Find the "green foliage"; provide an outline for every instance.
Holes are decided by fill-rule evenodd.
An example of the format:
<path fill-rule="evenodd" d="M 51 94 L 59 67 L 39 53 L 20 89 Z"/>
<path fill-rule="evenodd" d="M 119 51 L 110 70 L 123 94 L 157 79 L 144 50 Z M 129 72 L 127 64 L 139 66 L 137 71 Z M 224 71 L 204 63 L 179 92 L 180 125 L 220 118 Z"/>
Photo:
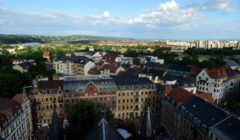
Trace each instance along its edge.
<path fill-rule="evenodd" d="M 99 121 L 101 117 L 100 114 L 100 108 L 96 102 L 86 100 L 82 100 L 72 108 L 69 112 L 69 113 L 68 117 L 69 125 L 66 132 L 67 132 L 68 139 L 75 140 L 83 139 L 86 138 L 86 137 Z M 109 123 L 113 122 L 113 115 L 109 109 L 107 109 L 106 114 L 106 119 Z"/>
<path fill-rule="evenodd" d="M 136 58 L 139 54 L 136 50 L 128 49 L 124 54 L 124 56 L 129 57 L 135 57 Z"/>

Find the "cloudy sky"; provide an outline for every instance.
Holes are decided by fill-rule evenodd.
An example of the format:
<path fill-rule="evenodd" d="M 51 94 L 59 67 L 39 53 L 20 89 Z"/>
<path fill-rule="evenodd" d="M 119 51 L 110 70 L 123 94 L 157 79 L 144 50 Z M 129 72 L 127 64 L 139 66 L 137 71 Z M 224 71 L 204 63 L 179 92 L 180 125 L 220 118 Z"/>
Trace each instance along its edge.
<path fill-rule="evenodd" d="M 0 34 L 18 34 L 41 35 L 75 35 L 79 34 L 86 35 L 129 37 L 139 39 L 240 39 L 240 0 L 0 0 Z"/>

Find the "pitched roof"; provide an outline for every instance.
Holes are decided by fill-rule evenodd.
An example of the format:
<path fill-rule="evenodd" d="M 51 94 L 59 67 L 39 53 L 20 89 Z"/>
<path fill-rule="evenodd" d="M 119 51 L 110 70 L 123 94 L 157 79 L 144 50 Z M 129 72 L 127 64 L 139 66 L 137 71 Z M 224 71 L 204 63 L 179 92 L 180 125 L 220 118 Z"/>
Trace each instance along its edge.
<path fill-rule="evenodd" d="M 154 136 L 153 134 L 152 125 L 150 113 L 150 108 L 147 106 L 145 106 L 143 119 L 142 122 L 140 132 L 140 136 L 142 140 L 153 140 Z"/>
<path fill-rule="evenodd" d="M 21 107 L 21 106 L 17 101 L 7 98 L 0 98 L 0 110 L 7 110 L 12 108 Z"/>
<path fill-rule="evenodd" d="M 55 110 L 55 108 L 52 115 L 52 122 L 50 126 L 49 139 L 50 140 L 61 140 L 63 139 L 61 131 L 61 127 L 59 119 L 57 114 Z"/>
<path fill-rule="evenodd" d="M 232 116 L 228 118 L 217 125 L 216 126 L 217 129 L 223 133 L 223 134 L 231 139 L 235 140 L 239 140 L 240 138 L 240 132 L 239 134 L 240 126 L 240 120 L 235 117 Z"/>
<path fill-rule="evenodd" d="M 135 75 L 127 74 L 121 74 L 123 75 L 116 76 L 112 76 L 112 79 L 113 77 L 115 84 L 116 82 L 116 85 L 124 86 L 139 85 L 148 85 L 152 84 L 151 85 L 154 83 L 147 78 L 140 78 Z"/>
<path fill-rule="evenodd" d="M 214 100 L 211 93 L 197 93 L 196 96 L 197 96 L 209 102 L 209 103 L 214 104 Z"/>
<path fill-rule="evenodd" d="M 190 72 L 191 71 L 191 67 L 190 66 L 182 65 L 181 65 L 174 64 L 170 65 L 168 69 L 173 70 L 179 71 Z"/>
<path fill-rule="evenodd" d="M 100 70 L 106 70 L 104 69 L 110 70 L 111 73 L 116 73 L 117 70 L 120 66 L 109 64 L 105 64 L 105 66 L 104 64 Z"/>
<path fill-rule="evenodd" d="M 232 60 L 226 60 L 226 66 L 231 67 L 239 67 L 239 65 L 236 61 Z"/>
<path fill-rule="evenodd" d="M 12 99 L 17 102 L 21 104 L 24 100 L 24 98 L 25 94 L 21 93 L 17 94 L 12 98 Z"/>
<path fill-rule="evenodd" d="M 188 114 L 190 113 L 204 124 L 208 127 L 210 127 L 216 124 L 224 119 L 228 117 L 229 114 L 228 113 L 224 111 L 212 104 L 211 104 L 204 100 L 198 97 L 195 97 L 184 104 L 185 109 L 188 113 Z"/>
<path fill-rule="evenodd" d="M 102 119 L 99 123 L 92 131 L 88 136 L 86 140 L 122 140 L 122 138 L 109 126 L 108 122 L 104 119 Z"/>
<path fill-rule="evenodd" d="M 195 95 L 188 91 L 182 88 L 179 87 L 175 88 L 167 95 L 174 99 L 179 105 L 181 105 L 190 100 L 194 98 L 195 96 Z"/>
<path fill-rule="evenodd" d="M 228 76 L 228 74 L 226 68 L 222 67 L 220 68 L 213 68 L 209 69 L 207 68 L 205 69 L 207 73 L 210 77 L 214 79 L 218 79 L 223 78 Z"/>
<path fill-rule="evenodd" d="M 60 86 L 61 89 L 63 89 L 63 80 L 52 80 L 50 81 L 40 81 L 36 84 L 38 84 L 38 88 L 41 90 L 51 90 L 49 89 L 54 90 L 58 90 Z"/>

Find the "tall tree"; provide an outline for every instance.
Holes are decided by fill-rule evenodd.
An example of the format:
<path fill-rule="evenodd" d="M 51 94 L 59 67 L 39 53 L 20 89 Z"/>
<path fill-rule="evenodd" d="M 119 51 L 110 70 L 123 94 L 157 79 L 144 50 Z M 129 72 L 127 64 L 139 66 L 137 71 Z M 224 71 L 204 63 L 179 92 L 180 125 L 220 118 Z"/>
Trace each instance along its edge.
<path fill-rule="evenodd" d="M 86 138 L 87 135 L 93 127 L 97 124 L 101 117 L 101 109 L 99 105 L 95 102 L 86 100 L 82 100 L 72 108 L 69 112 L 68 118 L 69 124 L 69 125 L 66 131 L 68 139 L 73 140 L 78 140 Z M 113 120 L 113 115 L 109 109 L 107 109 L 106 114 L 106 120 L 110 122 L 110 124 Z"/>

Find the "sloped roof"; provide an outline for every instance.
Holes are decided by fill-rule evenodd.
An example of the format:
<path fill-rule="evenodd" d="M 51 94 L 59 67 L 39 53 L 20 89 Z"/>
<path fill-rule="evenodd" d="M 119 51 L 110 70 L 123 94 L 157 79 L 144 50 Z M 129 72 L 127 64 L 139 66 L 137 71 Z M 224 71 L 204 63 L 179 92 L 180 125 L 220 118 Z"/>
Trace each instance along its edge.
<path fill-rule="evenodd" d="M 140 132 L 140 136 L 142 140 L 153 140 L 154 137 L 153 132 L 152 124 L 151 120 L 150 109 L 148 106 L 145 106 L 143 119 L 142 122 Z"/>
<path fill-rule="evenodd" d="M 228 72 L 227 72 L 226 68 L 222 67 L 220 68 L 213 68 L 209 69 L 207 68 L 205 69 L 207 73 L 210 77 L 214 79 L 218 79 L 223 78 L 228 76 Z"/>
<path fill-rule="evenodd" d="M 7 98 L 0 98 L 0 110 L 5 110 L 18 107 L 20 108 L 21 106 L 17 101 Z"/>
<path fill-rule="evenodd" d="M 231 67 L 239 67 L 240 66 L 236 61 L 232 60 L 226 60 L 226 66 Z"/>
<path fill-rule="evenodd" d="M 100 70 L 106 70 L 104 69 L 110 70 L 111 73 L 116 73 L 116 72 L 119 67 L 120 66 L 108 64 L 105 64 L 105 66 L 104 64 Z"/>
<path fill-rule="evenodd" d="M 216 128 L 220 131 L 225 135 L 231 139 L 234 140 L 239 140 L 240 138 L 240 132 L 239 134 L 240 126 L 240 120 L 235 117 L 232 116 L 228 118 L 222 122 L 217 125 L 216 124 Z"/>
<path fill-rule="evenodd" d="M 104 119 L 102 119 L 98 124 L 92 131 L 88 136 L 86 140 L 122 140 L 122 138 L 109 126 L 108 122 Z"/>
<path fill-rule="evenodd" d="M 209 103 L 214 104 L 214 100 L 211 93 L 197 93 L 196 96 L 197 96 L 209 102 Z"/>
<path fill-rule="evenodd" d="M 168 95 L 180 105 L 181 105 L 194 98 L 195 96 L 195 95 L 188 91 L 182 88 L 178 87 L 179 88 L 174 88 Z"/>
<path fill-rule="evenodd" d="M 216 124 L 224 119 L 228 117 L 229 114 L 212 104 L 209 103 L 203 99 L 199 98 L 200 97 L 195 97 L 184 104 L 185 110 L 189 113 L 190 113 L 199 120 L 208 127 L 210 127 Z"/>
<path fill-rule="evenodd" d="M 21 93 L 17 94 L 12 98 L 12 99 L 17 102 L 21 104 L 23 102 L 25 94 Z"/>
<path fill-rule="evenodd" d="M 191 67 L 186 65 L 181 65 L 173 64 L 171 65 L 170 65 L 168 69 L 171 70 L 181 71 L 186 72 L 190 72 L 191 71 Z"/>
<path fill-rule="evenodd" d="M 58 90 L 60 86 L 61 89 L 63 89 L 63 80 L 52 80 L 50 81 L 40 81 L 36 84 L 38 84 L 38 88 L 41 90 L 51 90 L 49 89 L 54 90 Z"/>

